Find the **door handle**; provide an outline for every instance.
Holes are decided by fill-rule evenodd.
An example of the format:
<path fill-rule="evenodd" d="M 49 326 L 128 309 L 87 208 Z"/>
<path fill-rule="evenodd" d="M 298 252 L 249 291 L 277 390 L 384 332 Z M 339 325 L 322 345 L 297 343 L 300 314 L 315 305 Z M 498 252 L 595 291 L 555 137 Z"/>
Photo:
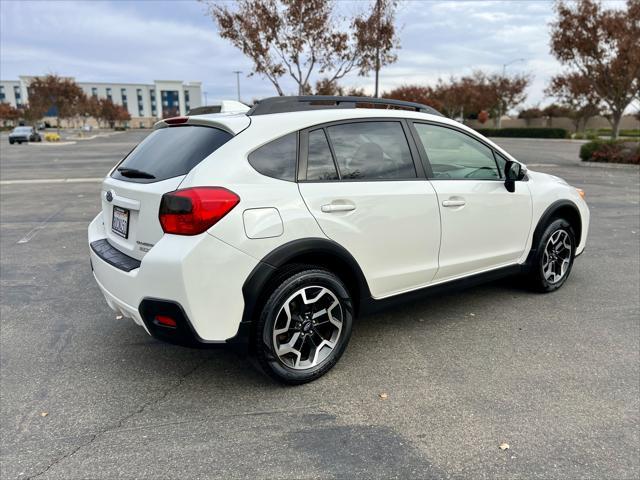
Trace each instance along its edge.
<path fill-rule="evenodd" d="M 466 202 L 463 200 L 444 200 L 441 204 L 445 207 L 460 207 L 466 205 Z"/>
<path fill-rule="evenodd" d="M 352 204 L 336 204 L 332 203 L 332 204 L 321 205 L 321 211 L 326 213 L 341 212 L 346 212 L 355 210 L 356 206 Z"/>

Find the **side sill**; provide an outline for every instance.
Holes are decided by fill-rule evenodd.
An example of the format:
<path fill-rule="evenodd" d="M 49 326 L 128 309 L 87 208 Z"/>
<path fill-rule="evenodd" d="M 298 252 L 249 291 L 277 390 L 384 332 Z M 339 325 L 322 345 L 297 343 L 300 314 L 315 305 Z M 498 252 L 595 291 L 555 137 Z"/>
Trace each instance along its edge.
<path fill-rule="evenodd" d="M 422 299 L 453 292 L 458 291 L 506 277 L 524 273 L 526 266 L 518 264 L 504 267 L 463 278 L 432 286 L 428 286 L 420 289 L 386 298 L 377 300 L 370 297 L 361 303 L 360 316 L 370 315 L 399 305 Z"/>

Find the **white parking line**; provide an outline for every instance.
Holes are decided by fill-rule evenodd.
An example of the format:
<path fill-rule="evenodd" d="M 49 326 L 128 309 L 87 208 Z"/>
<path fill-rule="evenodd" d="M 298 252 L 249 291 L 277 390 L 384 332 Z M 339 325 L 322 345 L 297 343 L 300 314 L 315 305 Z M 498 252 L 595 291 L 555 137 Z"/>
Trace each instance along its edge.
<path fill-rule="evenodd" d="M 87 177 L 83 178 L 73 178 L 51 179 L 30 179 L 8 180 L 0 181 L 0 185 L 9 185 L 32 184 L 62 183 L 90 183 L 101 182 L 105 179 L 102 177 Z"/>
<path fill-rule="evenodd" d="M 50 215 L 42 222 L 37 226 L 30 231 L 21 239 L 16 243 L 23 244 L 27 243 L 31 240 L 38 234 L 40 230 L 44 229 L 49 221 L 63 210 L 58 210 Z"/>

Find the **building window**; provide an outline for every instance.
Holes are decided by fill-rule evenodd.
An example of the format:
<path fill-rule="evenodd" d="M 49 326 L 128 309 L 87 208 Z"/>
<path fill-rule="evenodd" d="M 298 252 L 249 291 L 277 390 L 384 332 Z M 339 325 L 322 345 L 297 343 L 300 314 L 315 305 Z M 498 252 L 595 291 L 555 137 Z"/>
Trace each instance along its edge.
<path fill-rule="evenodd" d="M 157 114 L 156 103 L 155 90 L 153 89 L 150 90 L 151 108 L 151 114 L 152 116 L 156 116 Z"/>
<path fill-rule="evenodd" d="M 14 93 L 16 105 L 17 108 L 21 108 L 22 106 L 21 98 L 20 87 L 18 86 L 14 86 Z"/>
<path fill-rule="evenodd" d="M 98 91 L 97 87 L 92 87 L 91 89 L 91 93 L 93 97 L 97 97 L 98 93 Z"/>
<path fill-rule="evenodd" d="M 185 108 L 188 112 L 190 109 L 190 102 L 189 91 L 187 90 L 184 91 L 185 104 Z"/>
<path fill-rule="evenodd" d="M 180 115 L 179 91 L 161 91 L 162 105 L 162 117 L 166 118 Z"/>
<path fill-rule="evenodd" d="M 121 88 L 121 95 L 123 102 L 126 102 L 127 98 L 127 93 L 126 88 Z"/>
<path fill-rule="evenodd" d="M 140 104 L 143 100 L 142 95 L 142 89 L 137 89 L 137 99 Z"/>
<path fill-rule="evenodd" d="M 106 88 L 106 96 L 108 100 L 112 100 L 112 92 L 111 88 Z"/>
<path fill-rule="evenodd" d="M 4 88 L 4 86 L 0 86 L 0 101 L 4 101 L 5 97 Z"/>

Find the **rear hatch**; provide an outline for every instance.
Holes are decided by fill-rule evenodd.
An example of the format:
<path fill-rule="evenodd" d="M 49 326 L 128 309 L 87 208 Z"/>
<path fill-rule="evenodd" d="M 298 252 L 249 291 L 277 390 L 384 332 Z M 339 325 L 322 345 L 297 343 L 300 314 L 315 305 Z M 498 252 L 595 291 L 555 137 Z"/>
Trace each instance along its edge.
<path fill-rule="evenodd" d="M 141 260 L 144 256 L 164 234 L 159 219 L 159 207 L 163 194 L 176 190 L 188 172 L 208 156 L 233 137 L 231 132 L 212 126 L 182 124 L 155 130 L 132 150 L 104 181 L 102 188 L 102 207 L 106 238 L 113 247 L 134 258 Z"/>

